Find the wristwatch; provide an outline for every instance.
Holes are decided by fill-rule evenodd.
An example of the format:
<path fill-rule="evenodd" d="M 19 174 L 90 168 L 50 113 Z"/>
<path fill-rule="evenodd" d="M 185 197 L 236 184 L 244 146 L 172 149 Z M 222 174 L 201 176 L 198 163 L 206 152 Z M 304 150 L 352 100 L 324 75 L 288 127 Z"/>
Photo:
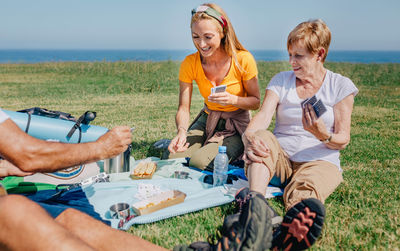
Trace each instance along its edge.
<path fill-rule="evenodd" d="M 332 134 L 330 134 L 328 138 L 323 140 L 319 140 L 323 143 L 329 143 L 330 142 L 332 138 Z"/>

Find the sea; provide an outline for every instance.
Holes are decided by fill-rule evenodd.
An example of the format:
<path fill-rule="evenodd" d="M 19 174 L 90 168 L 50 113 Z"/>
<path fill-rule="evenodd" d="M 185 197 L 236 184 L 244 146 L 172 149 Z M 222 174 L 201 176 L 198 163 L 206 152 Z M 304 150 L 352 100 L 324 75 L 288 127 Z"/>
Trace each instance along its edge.
<path fill-rule="evenodd" d="M 172 60 L 173 61 L 179 61 L 184 60 L 185 56 L 194 52 L 193 50 L 58 50 L 47 49 L 43 50 L 9 49 L 7 50 L 0 50 L 0 63 L 31 63 L 54 62 L 98 62 L 103 61 L 107 62 L 126 61 L 151 61 L 155 62 Z M 352 51 L 330 50 L 326 62 L 371 63 L 400 63 L 400 51 Z M 288 61 L 288 55 L 286 51 L 272 50 L 249 50 L 257 61 Z"/>

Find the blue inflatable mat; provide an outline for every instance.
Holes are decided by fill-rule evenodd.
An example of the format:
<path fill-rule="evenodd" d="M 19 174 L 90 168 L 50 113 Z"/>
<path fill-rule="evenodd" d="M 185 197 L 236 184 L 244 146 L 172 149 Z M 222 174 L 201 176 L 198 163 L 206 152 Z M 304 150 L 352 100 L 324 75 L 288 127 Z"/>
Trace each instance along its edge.
<path fill-rule="evenodd" d="M 74 134 L 69 139 L 67 136 L 70 130 L 75 124 L 75 122 L 59 119 L 50 118 L 42 116 L 35 115 L 31 115 L 30 122 L 29 119 L 29 115 L 25 113 L 3 110 L 13 121 L 15 123 L 19 126 L 21 130 L 26 131 L 27 125 L 29 120 L 29 128 L 28 134 L 36 138 L 44 140 L 55 140 L 66 143 L 78 143 L 79 135 L 79 130 L 76 130 Z M 108 128 L 92 125 L 81 124 L 81 142 L 90 142 L 95 141 L 101 136 L 107 132 Z"/>

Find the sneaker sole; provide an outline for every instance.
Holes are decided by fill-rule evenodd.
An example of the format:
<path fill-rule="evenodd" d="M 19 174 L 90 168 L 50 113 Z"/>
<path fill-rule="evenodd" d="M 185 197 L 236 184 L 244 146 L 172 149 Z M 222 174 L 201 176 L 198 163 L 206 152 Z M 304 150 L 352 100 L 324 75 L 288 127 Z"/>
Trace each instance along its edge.
<path fill-rule="evenodd" d="M 300 202 L 291 208 L 286 214 L 280 227 L 274 235 L 272 246 L 272 250 L 303 250 L 308 248 L 315 243 L 322 230 L 325 214 L 325 210 L 323 205 L 318 199 L 310 198 Z"/>

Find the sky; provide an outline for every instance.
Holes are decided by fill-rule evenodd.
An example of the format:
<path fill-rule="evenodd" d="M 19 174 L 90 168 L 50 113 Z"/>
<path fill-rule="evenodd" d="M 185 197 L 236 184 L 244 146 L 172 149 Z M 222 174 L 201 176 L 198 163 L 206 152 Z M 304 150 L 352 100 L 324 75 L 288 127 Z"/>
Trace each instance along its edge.
<path fill-rule="evenodd" d="M 0 49 L 164 49 L 168 50 L 183 49 L 195 49 L 191 39 L 190 26 L 191 10 L 204 2 L 188 0 L 62 0 L 2 0 L 0 4 Z M 297 1 L 287 0 L 283 1 L 271 0 L 213 0 L 226 11 L 242 44 L 249 50 L 286 50 L 286 40 L 289 33 L 296 25 L 306 20 L 320 18 L 326 22 L 332 33 L 331 50 L 400 50 L 400 0 L 307 0 Z"/>

